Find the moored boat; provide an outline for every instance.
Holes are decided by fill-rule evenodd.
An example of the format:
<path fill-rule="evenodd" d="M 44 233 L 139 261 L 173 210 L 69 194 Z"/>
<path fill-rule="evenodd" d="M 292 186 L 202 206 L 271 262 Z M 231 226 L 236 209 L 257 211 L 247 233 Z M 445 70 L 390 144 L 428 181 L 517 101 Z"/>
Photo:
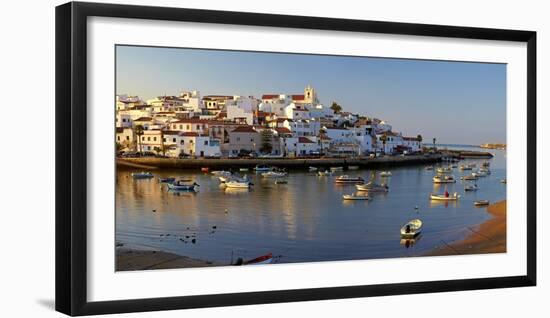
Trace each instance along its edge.
<path fill-rule="evenodd" d="M 335 183 L 343 184 L 346 183 L 364 183 L 364 179 L 361 177 L 352 177 L 347 175 L 343 175 L 341 176 L 340 176 L 335 179 Z"/>
<path fill-rule="evenodd" d="M 205 173 L 209 172 L 209 168 L 207 167 L 202 167 L 201 170 L 201 172 L 205 172 Z"/>
<path fill-rule="evenodd" d="M 386 184 L 377 184 L 371 181 L 372 182 L 370 182 L 366 184 L 357 184 L 355 188 L 359 191 L 378 192 L 388 192 L 389 188 Z"/>
<path fill-rule="evenodd" d="M 487 200 L 476 200 L 478 201 L 474 201 L 474 205 L 477 206 L 484 206 L 489 205 L 490 202 Z"/>
<path fill-rule="evenodd" d="M 164 178 L 160 178 L 158 179 L 160 183 L 172 183 L 177 179 L 173 177 L 166 177 Z"/>
<path fill-rule="evenodd" d="M 460 195 L 456 192 L 455 191 L 452 195 L 448 194 L 430 194 L 430 198 L 431 200 L 446 201 L 455 201 L 459 199 L 460 197 Z"/>
<path fill-rule="evenodd" d="M 359 166 L 351 165 L 352 166 L 348 166 L 348 170 L 358 170 L 359 168 Z"/>
<path fill-rule="evenodd" d="M 319 171 L 317 172 L 318 176 L 328 176 L 332 175 L 332 172 L 328 170 L 324 171 Z"/>
<path fill-rule="evenodd" d="M 330 167 L 330 171 L 334 172 L 339 171 L 343 171 L 343 167 L 339 166 L 340 167 Z"/>
<path fill-rule="evenodd" d="M 211 174 L 217 176 L 231 176 L 232 173 L 229 171 L 219 170 L 221 171 L 212 171 Z"/>
<path fill-rule="evenodd" d="M 381 173 L 380 171 L 380 176 L 383 177 L 388 177 L 392 176 L 392 173 L 389 171 L 382 171 Z"/>
<path fill-rule="evenodd" d="M 254 167 L 254 171 L 259 172 L 264 172 L 273 170 L 273 168 L 266 165 L 257 165 Z"/>
<path fill-rule="evenodd" d="M 369 196 L 367 195 L 359 195 L 355 193 L 351 194 L 345 194 L 342 196 L 344 200 L 369 200 L 373 199 Z"/>
<path fill-rule="evenodd" d="M 144 179 L 153 178 L 153 174 L 150 172 L 146 172 L 142 171 L 142 172 L 133 173 L 131 174 L 134 179 Z"/>
<path fill-rule="evenodd" d="M 197 186 L 199 186 L 197 183 L 193 182 L 188 182 L 188 180 L 179 180 L 172 183 L 168 183 L 168 186 L 169 190 L 180 191 L 195 191 Z"/>
<path fill-rule="evenodd" d="M 232 180 L 225 182 L 225 186 L 228 188 L 249 188 L 252 184 L 248 181 L 239 181 Z"/>
<path fill-rule="evenodd" d="M 425 169 L 425 170 L 430 171 L 434 169 L 434 167 L 432 166 L 427 166 Z"/>
<path fill-rule="evenodd" d="M 505 178 L 503 179 L 502 180 L 501 178 L 500 183 L 506 184 L 507 183 L 507 179 Z"/>
<path fill-rule="evenodd" d="M 406 238 L 413 238 L 420 234 L 422 229 L 422 221 L 419 219 L 413 219 L 401 227 L 400 231 L 401 237 Z"/>
<path fill-rule="evenodd" d="M 247 168 L 240 168 L 239 171 L 244 172 L 246 172 L 250 170 Z"/>
<path fill-rule="evenodd" d="M 313 166 L 310 166 L 309 169 L 310 172 L 314 172 L 318 171 L 318 168 Z"/>
<path fill-rule="evenodd" d="M 472 173 L 473 174 L 462 176 L 461 178 L 462 180 L 469 181 L 477 180 L 478 179 L 477 175 L 476 175 Z"/>
<path fill-rule="evenodd" d="M 437 175 L 433 177 L 433 183 L 437 184 L 446 183 L 455 183 L 456 181 L 453 175 Z"/>
<path fill-rule="evenodd" d="M 243 265 L 256 265 L 267 264 L 271 264 L 274 260 L 272 253 L 268 253 L 268 254 L 260 256 L 256 258 L 246 261 L 243 262 Z"/>
<path fill-rule="evenodd" d="M 465 191 L 476 191 L 478 190 L 478 186 L 475 184 L 471 185 L 466 185 L 464 188 Z"/>
<path fill-rule="evenodd" d="M 439 167 L 436 169 L 437 173 L 442 173 L 440 174 L 449 173 L 453 171 L 454 170 L 450 167 Z"/>
<path fill-rule="evenodd" d="M 289 182 L 285 179 L 276 179 L 275 182 L 275 184 L 286 184 Z"/>
<path fill-rule="evenodd" d="M 288 174 L 286 172 L 274 171 L 268 171 L 270 172 L 265 172 L 261 174 L 263 178 L 264 177 L 271 178 L 269 177 L 278 178 L 284 177 Z"/>

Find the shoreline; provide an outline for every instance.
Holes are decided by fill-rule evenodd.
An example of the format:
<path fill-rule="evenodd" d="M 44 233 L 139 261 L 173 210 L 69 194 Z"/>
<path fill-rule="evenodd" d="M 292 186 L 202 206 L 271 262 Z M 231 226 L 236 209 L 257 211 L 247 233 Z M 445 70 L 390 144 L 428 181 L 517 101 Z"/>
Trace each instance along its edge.
<path fill-rule="evenodd" d="M 442 155 L 411 155 L 409 156 L 397 156 L 373 158 L 242 158 L 238 159 L 234 158 L 225 158 L 213 159 L 209 158 L 187 159 L 163 158 L 150 157 L 140 158 L 116 158 L 116 163 L 118 167 L 150 169 L 199 169 L 203 167 L 216 168 L 252 168 L 258 165 L 266 165 L 292 169 L 307 169 L 311 166 L 328 168 L 334 166 L 357 166 L 363 168 L 401 166 L 414 165 L 433 164 L 442 161 Z"/>
<path fill-rule="evenodd" d="M 195 268 L 219 266 L 222 265 L 213 262 L 196 259 L 176 254 L 155 249 L 151 250 L 123 247 L 116 247 L 115 271 L 126 271 L 147 270 L 166 269 L 189 268 Z"/>
<path fill-rule="evenodd" d="M 491 219 L 472 227 L 466 227 L 470 234 L 463 239 L 449 243 L 445 242 L 443 246 L 436 247 L 435 249 L 427 253 L 426 256 L 462 255 L 471 254 L 506 253 L 506 245 L 506 217 L 507 215 L 506 200 L 503 200 L 496 203 L 489 205 L 486 209 L 488 213 L 492 215 Z"/>

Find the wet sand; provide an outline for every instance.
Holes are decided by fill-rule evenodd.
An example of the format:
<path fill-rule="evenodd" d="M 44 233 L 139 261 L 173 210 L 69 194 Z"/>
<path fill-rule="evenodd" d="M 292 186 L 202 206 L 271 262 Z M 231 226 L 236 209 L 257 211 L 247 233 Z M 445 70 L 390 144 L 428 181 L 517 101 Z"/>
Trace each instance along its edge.
<path fill-rule="evenodd" d="M 221 265 L 212 262 L 195 259 L 166 252 L 155 250 L 141 250 L 122 247 L 116 247 L 116 271 L 150 270 L 157 269 L 191 268 L 217 266 Z"/>
<path fill-rule="evenodd" d="M 477 226 L 466 228 L 470 233 L 465 239 L 450 243 L 444 242 L 444 244 L 427 254 L 432 256 L 445 255 L 479 254 L 496 253 L 506 253 L 506 200 L 487 206 L 487 211 L 494 217 Z"/>

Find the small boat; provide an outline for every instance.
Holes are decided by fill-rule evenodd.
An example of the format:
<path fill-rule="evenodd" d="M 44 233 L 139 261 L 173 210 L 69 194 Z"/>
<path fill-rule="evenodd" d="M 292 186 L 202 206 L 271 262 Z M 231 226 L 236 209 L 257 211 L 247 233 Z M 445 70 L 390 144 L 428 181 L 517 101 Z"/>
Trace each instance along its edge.
<path fill-rule="evenodd" d="M 285 179 L 276 179 L 275 182 L 275 184 L 286 184 L 289 182 Z"/>
<path fill-rule="evenodd" d="M 339 171 L 343 171 L 343 167 L 330 167 L 330 171 L 334 172 Z"/>
<path fill-rule="evenodd" d="M 318 176 L 328 176 L 332 175 L 332 172 L 328 170 L 324 171 L 319 171 L 317 172 Z"/>
<path fill-rule="evenodd" d="M 351 194 L 345 194 L 342 196 L 344 200 L 371 200 L 373 199 L 369 196 L 367 195 L 359 195 L 355 193 Z"/>
<path fill-rule="evenodd" d="M 465 165 L 460 165 L 460 168 L 458 169 L 463 170 L 472 170 L 475 165 L 473 167 L 471 164 L 467 164 Z"/>
<path fill-rule="evenodd" d="M 252 184 L 248 181 L 239 181 L 232 180 L 225 182 L 225 186 L 228 188 L 249 188 Z"/>
<path fill-rule="evenodd" d="M 246 175 L 242 177 L 232 176 L 220 176 L 219 179 L 221 183 L 225 183 L 229 181 L 234 181 L 245 182 L 249 181 L 247 176 Z"/>
<path fill-rule="evenodd" d="M 271 177 L 278 178 L 284 177 L 288 174 L 286 172 L 271 171 L 267 172 L 261 173 L 262 177 L 266 177 L 269 178 Z"/>
<path fill-rule="evenodd" d="M 466 185 L 464 188 L 465 191 L 476 191 L 478 190 L 478 186 L 474 184 L 472 185 Z"/>
<path fill-rule="evenodd" d="M 239 171 L 244 172 L 246 172 L 250 170 L 247 168 L 240 168 Z"/>
<path fill-rule="evenodd" d="M 168 183 L 168 186 L 169 190 L 180 191 L 195 191 L 197 186 L 199 186 L 198 184 L 194 182 L 190 183 L 186 180 L 179 180 L 172 183 Z"/>
<path fill-rule="evenodd" d="M 452 163 L 451 168 L 456 168 L 459 166 L 457 164 L 453 164 Z"/>
<path fill-rule="evenodd" d="M 445 194 L 430 194 L 430 198 L 431 200 L 448 201 L 455 201 L 459 199 L 460 197 L 460 195 L 456 192 L 455 192 L 451 195 L 446 196 Z"/>
<path fill-rule="evenodd" d="M 355 166 L 351 165 L 353 166 L 348 166 L 348 170 L 358 170 L 359 168 L 359 166 Z"/>
<path fill-rule="evenodd" d="M 143 172 L 143 171 L 141 172 L 133 173 L 131 174 L 134 179 L 144 179 L 153 178 L 153 174 L 150 172 Z"/>
<path fill-rule="evenodd" d="M 478 201 L 474 201 L 474 205 L 477 206 L 485 206 L 489 205 L 489 201 L 487 200 L 476 200 Z"/>
<path fill-rule="evenodd" d="M 387 185 L 383 184 L 378 184 L 371 182 L 370 182 L 366 184 L 358 184 L 356 185 L 356 189 L 359 191 L 378 192 L 388 192 L 389 188 Z"/>
<path fill-rule="evenodd" d="M 254 167 L 254 171 L 259 172 L 264 172 L 273 170 L 272 167 L 270 167 L 266 165 L 257 165 Z"/>
<path fill-rule="evenodd" d="M 505 179 L 501 179 L 500 182 L 501 183 L 506 184 L 507 183 L 507 179 L 503 178 Z"/>
<path fill-rule="evenodd" d="M 483 162 L 482 165 L 484 167 L 489 167 L 490 166 L 490 162 L 486 161 L 487 162 Z"/>
<path fill-rule="evenodd" d="M 484 173 L 487 175 L 490 175 L 491 173 L 491 171 L 487 168 L 481 167 L 483 168 L 479 168 L 479 172 Z"/>
<path fill-rule="evenodd" d="M 201 169 L 201 173 L 202 172 L 208 173 L 209 172 L 209 168 L 207 167 L 202 167 Z"/>
<path fill-rule="evenodd" d="M 392 173 L 389 171 L 382 171 L 381 173 L 380 171 L 380 176 L 383 177 L 388 177 L 392 176 Z"/>
<path fill-rule="evenodd" d="M 270 264 L 272 263 L 274 259 L 272 253 L 268 253 L 268 254 L 260 256 L 256 258 L 246 261 L 243 262 L 243 265 L 253 265 Z"/>
<path fill-rule="evenodd" d="M 165 178 L 160 178 L 158 179 L 160 183 L 172 183 L 177 179 L 173 177 L 167 177 Z"/>
<path fill-rule="evenodd" d="M 437 184 L 446 183 L 455 183 L 456 181 L 453 175 L 437 175 L 433 177 L 433 183 Z"/>
<path fill-rule="evenodd" d="M 230 171 L 226 171 L 223 170 L 219 171 L 212 171 L 211 174 L 217 176 L 231 176 L 232 173 Z"/>
<path fill-rule="evenodd" d="M 351 177 L 347 175 L 343 175 L 341 176 L 340 176 L 335 179 L 335 183 L 343 184 L 344 183 L 364 183 L 364 179 L 361 177 Z"/>
<path fill-rule="evenodd" d="M 471 175 L 466 175 L 461 177 L 462 180 L 469 181 L 477 180 L 478 179 L 477 174 L 476 176 L 473 172 Z"/>
<path fill-rule="evenodd" d="M 434 167 L 432 166 L 427 166 L 425 169 L 425 170 L 430 171 L 434 169 Z"/>
<path fill-rule="evenodd" d="M 442 174 L 447 173 L 448 173 L 452 172 L 452 168 L 450 167 L 438 167 L 436 170 L 437 172 Z"/>
<path fill-rule="evenodd" d="M 400 232 L 402 238 L 413 238 L 420 234 L 422 229 L 422 221 L 418 219 L 413 219 L 401 227 Z"/>
<path fill-rule="evenodd" d="M 311 172 L 315 172 L 319 169 L 317 167 L 311 166 L 309 168 L 310 173 Z"/>

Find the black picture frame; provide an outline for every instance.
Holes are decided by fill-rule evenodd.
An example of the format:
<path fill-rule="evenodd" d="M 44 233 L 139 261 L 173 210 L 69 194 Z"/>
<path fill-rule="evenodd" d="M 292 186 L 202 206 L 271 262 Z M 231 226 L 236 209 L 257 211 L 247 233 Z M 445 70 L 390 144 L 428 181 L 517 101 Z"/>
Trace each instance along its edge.
<path fill-rule="evenodd" d="M 164 310 L 331 299 L 499 288 L 536 285 L 536 32 L 511 30 L 356 20 L 235 12 L 159 7 L 70 2 L 56 7 L 56 230 L 56 310 L 69 315 L 83 315 Z M 342 287 L 303 289 L 141 299 L 92 302 L 87 302 L 87 180 L 87 69 L 87 18 L 92 16 L 157 20 L 179 21 L 323 30 L 330 30 L 389 34 L 523 42 L 527 44 L 527 202 L 526 210 L 527 226 L 527 275 L 521 276 L 437 281 Z"/>

